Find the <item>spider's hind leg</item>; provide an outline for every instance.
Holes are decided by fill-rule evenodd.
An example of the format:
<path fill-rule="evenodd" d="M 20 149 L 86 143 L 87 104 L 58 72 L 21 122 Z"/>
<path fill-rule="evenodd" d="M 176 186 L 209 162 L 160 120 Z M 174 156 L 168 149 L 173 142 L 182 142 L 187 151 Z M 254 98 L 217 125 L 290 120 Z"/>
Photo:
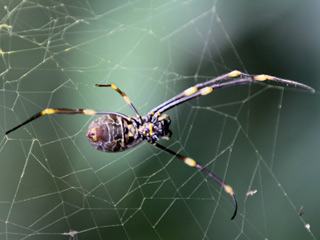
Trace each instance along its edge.
<path fill-rule="evenodd" d="M 237 213 L 238 206 L 236 198 L 233 190 L 232 187 L 226 184 L 219 178 L 213 173 L 203 166 L 194 160 L 188 157 L 186 157 L 161 145 L 157 143 L 153 143 L 153 147 L 154 146 L 172 155 L 181 160 L 187 165 L 191 167 L 193 167 L 204 173 L 218 184 L 232 197 L 235 209 L 231 219 L 232 220 L 234 219 Z"/>

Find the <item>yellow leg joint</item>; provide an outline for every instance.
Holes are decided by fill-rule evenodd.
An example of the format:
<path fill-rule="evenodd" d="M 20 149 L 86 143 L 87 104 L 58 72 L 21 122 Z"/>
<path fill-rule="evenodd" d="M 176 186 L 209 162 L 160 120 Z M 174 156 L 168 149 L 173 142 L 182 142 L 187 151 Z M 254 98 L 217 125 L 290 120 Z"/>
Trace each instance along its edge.
<path fill-rule="evenodd" d="M 88 109 L 84 109 L 83 112 L 85 115 L 95 115 L 96 113 L 96 111 Z"/>
<path fill-rule="evenodd" d="M 196 162 L 196 161 L 190 158 L 186 157 L 184 160 L 184 163 L 191 167 L 195 167 L 197 163 Z"/>
<path fill-rule="evenodd" d="M 213 88 L 211 87 L 206 87 L 202 89 L 201 88 L 200 93 L 202 95 L 206 95 L 212 92 Z"/>
<path fill-rule="evenodd" d="M 127 104 L 131 105 L 131 102 L 129 98 L 125 95 L 123 97 Z"/>
<path fill-rule="evenodd" d="M 118 88 L 116 85 L 112 84 L 110 85 L 112 89 L 113 88 L 115 90 L 119 89 Z"/>
<path fill-rule="evenodd" d="M 233 71 L 228 74 L 228 77 L 234 77 L 238 76 L 242 74 L 240 71 L 236 70 Z"/>
<path fill-rule="evenodd" d="M 195 87 L 191 87 L 187 89 L 184 91 L 185 96 L 188 96 L 196 92 L 197 90 L 197 88 Z"/>
<path fill-rule="evenodd" d="M 233 191 L 232 187 L 231 187 L 228 185 L 224 185 L 224 190 L 229 194 L 233 196 L 234 195 L 234 191 Z"/>
<path fill-rule="evenodd" d="M 51 108 L 48 108 L 44 110 L 41 112 L 41 115 L 50 114 L 54 114 L 56 111 L 55 110 Z"/>
<path fill-rule="evenodd" d="M 267 75 L 261 74 L 263 75 L 258 75 L 254 77 L 254 80 L 258 81 L 273 80 L 275 77 Z"/>

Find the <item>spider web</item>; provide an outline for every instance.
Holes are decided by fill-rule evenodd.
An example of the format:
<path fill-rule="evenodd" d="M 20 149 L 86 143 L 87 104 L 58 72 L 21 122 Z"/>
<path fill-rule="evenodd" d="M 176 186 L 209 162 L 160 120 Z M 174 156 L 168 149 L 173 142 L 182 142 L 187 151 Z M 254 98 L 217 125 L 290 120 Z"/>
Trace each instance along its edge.
<path fill-rule="evenodd" d="M 231 198 L 218 185 L 196 170 L 186 166 L 178 160 L 146 143 L 122 153 L 107 154 L 94 150 L 85 138 L 87 127 L 97 116 L 45 116 L 6 136 L 4 132 L 47 107 L 82 108 L 111 111 L 132 115 L 131 109 L 113 89 L 93 88 L 96 83 L 114 83 L 129 96 L 140 114 L 146 114 L 149 110 L 190 86 L 210 79 L 235 69 L 252 73 L 265 73 L 300 81 L 317 89 L 319 57 L 317 52 L 320 34 L 317 27 L 319 4 L 312 1 L 292 1 L 253 3 L 239 1 L 21 1 L 1 1 L 0 13 L 1 87 L 0 107 L 2 114 L 1 129 L 3 136 L 0 147 L 0 239 L 318 239 L 320 235 L 319 224 L 319 135 L 319 93 L 311 94 L 301 89 L 276 85 L 257 84 L 216 90 L 213 94 L 191 101 L 169 111 L 172 121 L 173 136 L 169 141 L 161 140 L 162 144 L 184 155 L 195 159 L 219 176 L 235 190 L 239 205 L 238 216 L 230 221 L 234 209 Z"/>

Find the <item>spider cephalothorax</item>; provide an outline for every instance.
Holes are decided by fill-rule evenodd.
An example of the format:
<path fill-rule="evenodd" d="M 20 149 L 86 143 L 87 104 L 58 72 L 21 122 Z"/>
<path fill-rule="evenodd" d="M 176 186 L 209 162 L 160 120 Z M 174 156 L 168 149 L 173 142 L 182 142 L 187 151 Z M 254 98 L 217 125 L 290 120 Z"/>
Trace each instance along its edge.
<path fill-rule="evenodd" d="M 132 117 L 119 113 L 103 111 L 98 111 L 87 109 L 76 109 L 48 108 L 34 115 L 24 122 L 6 132 L 7 134 L 28 123 L 44 115 L 51 114 L 76 114 L 95 115 L 102 114 L 103 116 L 93 121 L 90 125 L 87 132 L 87 137 L 94 148 L 101 151 L 108 152 L 117 152 L 126 150 L 135 146 L 145 140 L 149 143 L 158 148 L 169 153 L 183 161 L 187 165 L 195 168 L 204 173 L 220 185 L 232 197 L 235 207 L 234 213 L 231 219 L 235 218 L 237 211 L 237 202 L 232 188 L 206 168 L 194 160 L 171 150 L 156 142 L 161 138 L 168 139 L 171 135 L 169 128 L 171 120 L 168 115 L 161 115 L 166 111 L 184 102 L 188 101 L 197 97 L 209 94 L 214 89 L 243 84 L 248 84 L 252 82 L 269 80 L 282 83 L 289 85 L 299 86 L 314 92 L 314 89 L 304 84 L 267 75 L 254 75 L 243 73 L 236 70 L 203 83 L 198 84 L 185 90 L 176 96 L 161 104 L 150 111 L 146 116 L 142 117 L 137 111 L 126 94 L 113 84 L 107 85 L 96 84 L 97 87 L 110 87 L 118 92 L 132 109 L 136 116 Z"/>
<path fill-rule="evenodd" d="M 148 141 L 149 143 L 153 144 L 159 140 L 161 138 L 169 139 L 171 137 L 172 133 L 169 128 L 171 121 L 169 116 L 167 115 L 163 115 L 159 117 L 152 119 L 152 115 L 147 115 L 147 116 L 143 118 L 143 122 L 141 126 L 139 126 L 138 130 L 141 138 L 144 140 Z"/>

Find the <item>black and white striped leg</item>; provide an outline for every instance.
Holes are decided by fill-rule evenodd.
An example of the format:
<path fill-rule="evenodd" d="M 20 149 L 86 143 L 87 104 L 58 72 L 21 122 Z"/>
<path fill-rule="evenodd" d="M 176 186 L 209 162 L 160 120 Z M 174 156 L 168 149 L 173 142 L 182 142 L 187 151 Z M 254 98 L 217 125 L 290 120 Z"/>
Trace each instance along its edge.
<path fill-rule="evenodd" d="M 187 165 L 191 167 L 193 167 L 201 171 L 206 174 L 206 175 L 212 179 L 222 187 L 223 187 L 226 192 L 232 197 L 235 208 L 233 216 L 231 218 L 232 221 L 235 217 L 237 213 L 238 206 L 236 198 L 233 190 L 232 187 L 226 184 L 219 178 L 214 174 L 206 168 L 201 165 L 194 160 L 188 157 L 186 157 L 167 148 L 157 143 L 154 143 L 153 145 L 158 148 L 167 152 L 173 155 L 181 160 Z"/>

